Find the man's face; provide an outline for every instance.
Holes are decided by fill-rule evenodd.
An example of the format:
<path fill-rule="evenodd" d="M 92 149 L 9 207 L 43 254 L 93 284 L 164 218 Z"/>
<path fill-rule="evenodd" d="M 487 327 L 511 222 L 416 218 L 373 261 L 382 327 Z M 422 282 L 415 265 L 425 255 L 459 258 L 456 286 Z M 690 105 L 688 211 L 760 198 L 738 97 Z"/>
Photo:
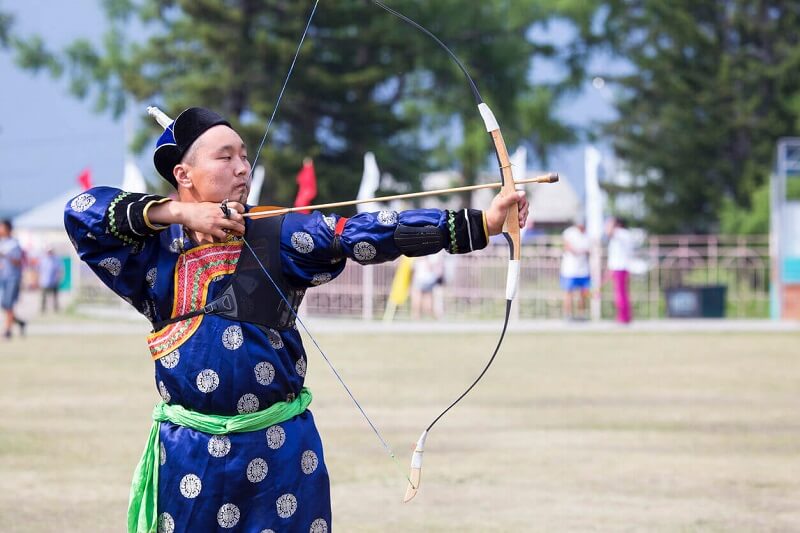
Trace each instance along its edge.
<path fill-rule="evenodd" d="M 182 163 L 176 166 L 176 176 L 181 184 L 178 167 L 182 167 L 185 172 L 185 177 L 191 184 L 189 189 L 193 199 L 199 202 L 221 202 L 227 199 L 244 203 L 249 193 L 249 180 L 251 167 L 247 157 L 247 150 L 241 137 L 232 129 L 222 124 L 205 131 L 191 146 Z"/>
<path fill-rule="evenodd" d="M 10 229 L 7 224 L 3 223 L 0 223 L 0 238 L 6 238 L 10 236 Z"/>

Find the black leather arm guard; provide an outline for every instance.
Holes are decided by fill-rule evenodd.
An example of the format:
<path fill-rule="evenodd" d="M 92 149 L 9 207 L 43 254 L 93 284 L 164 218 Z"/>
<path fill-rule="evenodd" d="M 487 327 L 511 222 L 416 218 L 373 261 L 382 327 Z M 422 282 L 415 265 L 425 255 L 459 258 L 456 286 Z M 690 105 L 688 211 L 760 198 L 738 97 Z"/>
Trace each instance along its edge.
<path fill-rule="evenodd" d="M 446 243 L 444 236 L 439 228 L 432 226 L 415 227 L 398 224 L 394 233 L 394 240 L 396 245 L 403 255 L 410 257 L 417 257 L 436 253 L 442 249 Z"/>

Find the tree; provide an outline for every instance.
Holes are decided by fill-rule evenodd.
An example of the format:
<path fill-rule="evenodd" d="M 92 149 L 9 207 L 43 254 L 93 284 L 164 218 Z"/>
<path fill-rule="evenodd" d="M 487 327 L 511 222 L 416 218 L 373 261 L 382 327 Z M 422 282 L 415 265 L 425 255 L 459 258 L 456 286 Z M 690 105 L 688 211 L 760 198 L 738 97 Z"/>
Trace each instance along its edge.
<path fill-rule="evenodd" d="M 318 171 L 320 200 L 353 197 L 361 176 L 362 153 L 374 151 L 383 169 L 391 172 L 399 180 L 412 180 L 424 169 L 459 163 L 469 182 L 486 163 L 490 147 L 466 85 L 451 59 L 427 37 L 364 0 L 344 0 L 321 4 L 299 58 L 260 161 L 266 162 L 269 188 L 266 195 L 273 202 L 288 202 L 294 195 L 293 177 L 304 155 L 314 157 Z M 154 103 L 173 113 L 191 105 L 205 105 L 226 114 L 243 134 L 254 156 L 309 13 L 311 2 L 280 0 L 103 0 L 110 27 L 99 49 L 86 40 L 77 40 L 60 52 L 48 51 L 40 39 L 31 38 L 17 45 L 20 64 L 29 69 L 47 68 L 53 75 L 65 75 L 75 96 L 94 99 L 96 110 L 118 116 L 130 101 Z M 573 141 L 574 132 L 560 123 L 551 112 L 557 100 L 575 85 L 575 77 L 549 86 L 530 87 L 527 78 L 531 60 L 556 53 L 554 47 L 532 43 L 526 36 L 531 27 L 554 15 L 537 0 L 497 0 L 485 2 L 398 0 L 391 5 L 427 26 L 456 51 L 482 86 L 484 98 L 494 107 L 510 145 L 532 140 L 543 157 L 552 145 Z M 151 139 L 157 130 L 147 121 L 140 143 Z M 558 6 L 558 0 L 543 3 Z"/>
<path fill-rule="evenodd" d="M 777 0 L 610 0 L 598 14 L 602 21 L 602 35 L 613 50 L 632 64 L 632 73 L 614 78 L 620 88 L 618 102 L 619 119 L 608 125 L 605 131 L 613 137 L 616 152 L 640 179 L 649 214 L 644 223 L 654 232 L 715 232 L 724 204 L 729 217 L 732 209 L 748 210 L 771 170 L 777 138 L 795 133 L 800 122 L 800 3 Z"/>
<path fill-rule="evenodd" d="M 0 47 L 4 47 L 8 46 L 10 39 L 10 30 L 13 22 L 13 18 L 9 13 L 0 12 Z"/>

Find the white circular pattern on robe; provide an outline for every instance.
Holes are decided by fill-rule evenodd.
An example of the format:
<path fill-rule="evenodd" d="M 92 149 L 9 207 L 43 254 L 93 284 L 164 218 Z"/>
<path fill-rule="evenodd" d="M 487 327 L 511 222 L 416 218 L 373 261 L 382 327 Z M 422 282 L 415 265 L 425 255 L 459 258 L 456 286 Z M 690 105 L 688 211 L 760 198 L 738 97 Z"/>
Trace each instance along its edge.
<path fill-rule="evenodd" d="M 316 469 L 318 465 L 318 458 L 315 452 L 311 450 L 306 450 L 301 457 L 301 468 L 304 474 L 309 474 L 313 473 Z"/>
<path fill-rule="evenodd" d="M 183 249 L 183 239 L 181 238 L 176 238 L 171 241 L 169 248 L 172 253 L 178 253 L 182 251 Z"/>
<path fill-rule="evenodd" d="M 336 221 L 334 217 L 332 216 L 324 216 L 323 219 L 328 228 L 333 232 L 335 231 Z"/>
<path fill-rule="evenodd" d="M 162 512 L 158 518 L 158 525 L 157 529 L 158 533 L 173 533 L 175 528 L 174 520 L 170 514 L 166 512 Z"/>
<path fill-rule="evenodd" d="M 209 454 L 218 458 L 226 456 L 229 452 L 231 447 L 231 441 L 227 436 L 221 435 L 214 435 L 209 439 L 208 448 Z"/>
<path fill-rule="evenodd" d="M 274 367 L 271 363 L 267 362 L 260 362 L 255 366 L 254 370 L 256 379 L 259 384 L 267 386 L 271 384 L 273 380 L 275 375 L 275 371 Z"/>
<path fill-rule="evenodd" d="M 238 507 L 231 503 L 226 503 L 220 507 L 217 516 L 219 526 L 226 529 L 233 528 L 239 522 L 240 516 L 240 512 Z"/>
<path fill-rule="evenodd" d="M 353 253 L 355 257 L 358 261 L 369 261 L 375 258 L 377 251 L 373 245 L 364 241 L 356 243 L 353 249 Z"/>
<path fill-rule="evenodd" d="M 326 520 L 320 518 L 315 520 L 312 523 L 310 528 L 309 533 L 328 533 L 328 526 Z"/>
<path fill-rule="evenodd" d="M 213 369 L 205 369 L 199 373 L 196 379 L 196 383 L 199 390 L 204 393 L 209 393 L 215 390 L 219 384 L 219 376 Z"/>
<path fill-rule="evenodd" d="M 286 435 L 284 429 L 280 426 L 276 425 L 268 428 L 266 432 L 267 442 L 268 446 L 272 449 L 279 449 L 285 442 Z"/>
<path fill-rule="evenodd" d="M 259 405 L 259 401 L 255 394 L 247 393 L 240 398 L 237 403 L 237 409 L 240 414 L 244 414 L 251 413 L 258 411 Z"/>
<path fill-rule="evenodd" d="M 277 350 L 283 348 L 284 344 L 279 332 L 273 329 L 268 329 L 268 337 L 272 348 Z"/>
<path fill-rule="evenodd" d="M 266 462 L 263 458 L 255 458 L 248 464 L 247 471 L 247 476 L 248 480 L 254 483 L 261 482 L 266 478 L 268 471 L 268 466 Z"/>
<path fill-rule="evenodd" d="M 230 350 L 235 350 L 242 346 L 243 342 L 243 335 L 241 327 L 237 325 L 232 325 L 225 329 L 222 336 L 222 342 L 225 347 Z"/>
<path fill-rule="evenodd" d="M 158 382 L 158 387 L 160 395 L 165 403 L 169 403 L 171 399 L 171 396 L 162 380 Z"/>
<path fill-rule="evenodd" d="M 389 226 L 397 224 L 398 218 L 397 212 L 386 210 L 378 212 L 377 219 L 380 224 Z"/>
<path fill-rule="evenodd" d="M 93 205 L 97 201 L 93 195 L 86 193 L 84 193 L 79 195 L 72 200 L 70 204 L 71 209 L 76 212 L 82 212 L 86 210 Z"/>
<path fill-rule="evenodd" d="M 307 254 L 314 250 L 314 243 L 311 235 L 305 232 L 294 232 L 291 237 L 291 242 L 294 249 L 301 253 Z"/>
<path fill-rule="evenodd" d="M 261 533 L 275 533 L 274 530 L 270 529 L 265 529 L 260 532 Z"/>
<path fill-rule="evenodd" d="M 148 271 L 145 278 L 147 283 L 150 287 L 151 289 L 154 288 L 157 278 L 157 270 L 155 267 L 148 270 Z"/>
<path fill-rule="evenodd" d="M 120 274 L 122 266 L 120 260 L 114 257 L 107 257 L 99 262 L 97 265 L 105 269 L 113 276 L 117 276 Z"/>
<path fill-rule="evenodd" d="M 164 445 L 162 441 L 159 444 L 159 461 L 162 466 L 166 463 L 167 456 L 166 455 L 166 450 Z"/>
<path fill-rule="evenodd" d="M 302 377 L 305 377 L 307 368 L 307 363 L 305 358 L 301 357 L 296 363 L 296 364 L 295 368 L 298 375 Z"/>
<path fill-rule="evenodd" d="M 325 272 L 319 273 L 313 275 L 311 282 L 312 285 L 317 286 L 330 282 L 332 279 L 332 274 Z"/>
<path fill-rule="evenodd" d="M 187 474 L 180 480 L 180 491 L 183 496 L 190 499 L 195 498 L 199 495 L 202 489 L 202 483 L 199 477 L 194 474 Z"/>
<path fill-rule="evenodd" d="M 158 359 L 163 367 L 169 369 L 175 368 L 180 360 L 180 353 L 178 349 L 177 349 Z"/>
<path fill-rule="evenodd" d="M 276 503 L 277 511 L 278 515 L 282 518 L 287 518 L 292 516 L 295 512 L 297 508 L 297 500 L 295 496 L 291 494 L 287 493 L 279 497 Z"/>

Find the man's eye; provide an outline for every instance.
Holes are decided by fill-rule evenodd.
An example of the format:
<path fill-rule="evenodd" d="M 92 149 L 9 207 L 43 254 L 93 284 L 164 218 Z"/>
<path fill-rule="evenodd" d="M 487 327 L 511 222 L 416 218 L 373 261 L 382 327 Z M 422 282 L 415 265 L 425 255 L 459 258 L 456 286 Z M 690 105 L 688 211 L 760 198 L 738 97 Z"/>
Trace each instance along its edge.
<path fill-rule="evenodd" d="M 231 156 L 222 156 L 218 159 L 225 160 L 230 160 L 231 158 Z"/>

